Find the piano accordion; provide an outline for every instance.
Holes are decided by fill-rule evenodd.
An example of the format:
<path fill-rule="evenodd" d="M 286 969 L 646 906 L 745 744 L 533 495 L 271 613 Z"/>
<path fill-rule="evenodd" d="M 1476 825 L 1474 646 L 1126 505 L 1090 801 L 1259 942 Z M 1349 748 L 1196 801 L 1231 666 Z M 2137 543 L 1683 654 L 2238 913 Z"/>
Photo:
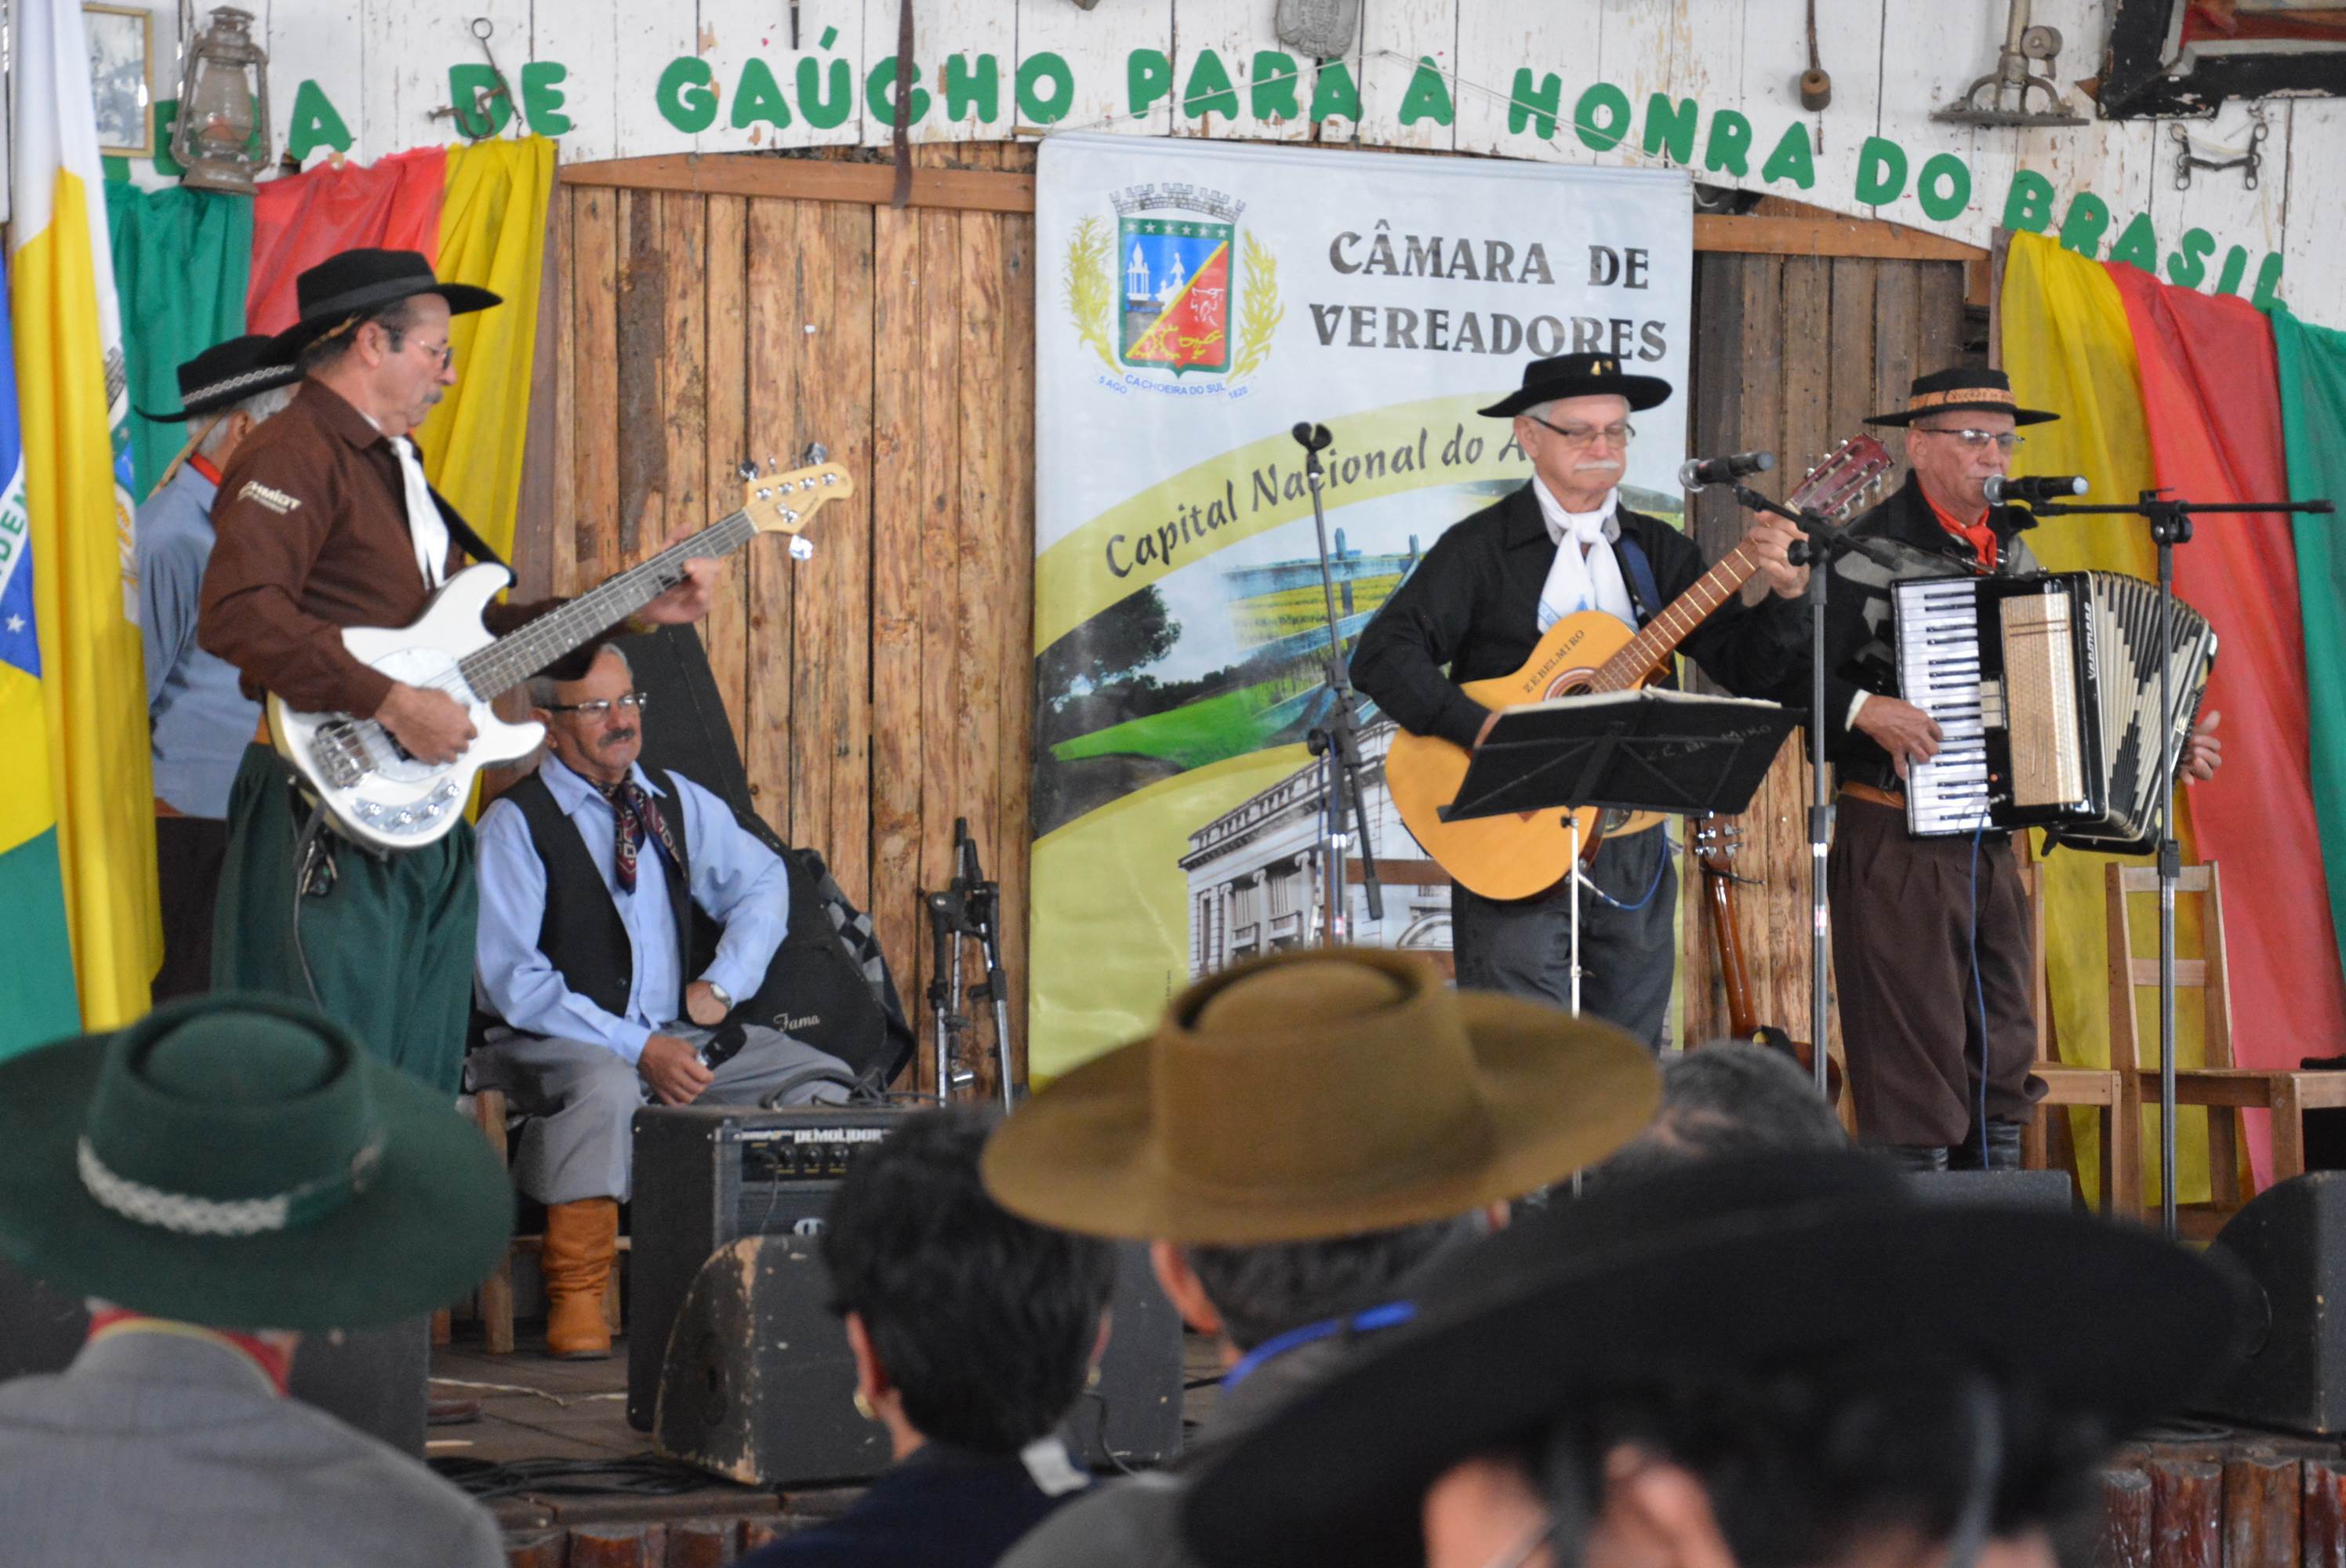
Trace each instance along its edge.
<path fill-rule="evenodd" d="M 2171 781 L 2159 779 L 2160 658 L 2156 644 L 2157 588 L 2149 582 L 2115 573 L 2086 572 L 2010 577 L 1956 576 L 1908 579 L 1892 585 L 1900 694 L 1942 726 L 1945 743 L 1931 761 L 1908 767 L 1908 830 L 1919 838 L 2042 827 L 2064 843 L 2120 853 L 2150 850 L 2158 795 Z M 2171 724 L 2179 763 L 2215 657 L 2217 639 L 2204 617 L 2178 600 L 2170 621 Z"/>

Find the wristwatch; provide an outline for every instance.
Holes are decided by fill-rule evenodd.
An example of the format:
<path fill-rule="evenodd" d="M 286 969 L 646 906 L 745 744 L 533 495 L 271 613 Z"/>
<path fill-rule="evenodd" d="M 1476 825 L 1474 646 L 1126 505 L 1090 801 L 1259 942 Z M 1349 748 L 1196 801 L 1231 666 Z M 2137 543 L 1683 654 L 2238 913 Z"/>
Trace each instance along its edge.
<path fill-rule="evenodd" d="M 734 999 L 727 990 L 714 982 L 703 982 L 719 1004 L 729 1013 L 735 1007 Z"/>

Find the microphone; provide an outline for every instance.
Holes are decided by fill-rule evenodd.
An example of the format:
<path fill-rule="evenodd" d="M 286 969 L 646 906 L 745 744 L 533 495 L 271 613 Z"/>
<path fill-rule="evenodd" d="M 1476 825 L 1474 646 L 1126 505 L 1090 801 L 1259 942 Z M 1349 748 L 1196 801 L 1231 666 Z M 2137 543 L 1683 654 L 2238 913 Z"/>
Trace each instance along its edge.
<path fill-rule="evenodd" d="M 2054 501 L 2061 497 L 2085 494 L 2089 487 L 2086 477 L 2074 475 L 2026 477 L 1993 476 L 1984 482 L 1985 499 L 1993 505 Z"/>
<path fill-rule="evenodd" d="M 1746 475 L 1772 470 L 1776 461 L 1773 453 L 1756 452 L 1736 453 L 1707 459 L 1688 459 L 1678 471 L 1678 480 L 1682 488 L 1692 491 L 1715 484 L 1730 483 Z"/>
<path fill-rule="evenodd" d="M 1332 435 L 1325 426 L 1307 421 L 1296 423 L 1291 431 L 1292 437 L 1309 453 L 1322 450 L 1332 443 Z"/>

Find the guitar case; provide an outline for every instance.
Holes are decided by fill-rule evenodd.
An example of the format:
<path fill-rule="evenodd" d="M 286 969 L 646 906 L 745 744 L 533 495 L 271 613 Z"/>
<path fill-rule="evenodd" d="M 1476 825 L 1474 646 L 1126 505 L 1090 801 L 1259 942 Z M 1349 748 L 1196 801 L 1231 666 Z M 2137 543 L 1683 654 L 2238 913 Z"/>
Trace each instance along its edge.
<path fill-rule="evenodd" d="M 652 696 L 642 713 L 644 759 L 689 779 L 729 802 L 740 822 L 783 860 L 790 872 L 790 906 L 788 933 L 755 993 L 737 1004 L 732 1019 L 769 1024 L 848 1064 L 861 1085 L 884 1090 L 908 1064 L 917 1043 L 868 915 L 853 907 L 816 850 L 790 846 L 758 813 L 750 797 L 747 773 L 702 644 L 690 626 L 663 626 L 649 634 L 615 639 L 631 666 L 638 689 Z M 714 953 L 720 928 L 695 909 L 690 973 L 698 973 Z"/>

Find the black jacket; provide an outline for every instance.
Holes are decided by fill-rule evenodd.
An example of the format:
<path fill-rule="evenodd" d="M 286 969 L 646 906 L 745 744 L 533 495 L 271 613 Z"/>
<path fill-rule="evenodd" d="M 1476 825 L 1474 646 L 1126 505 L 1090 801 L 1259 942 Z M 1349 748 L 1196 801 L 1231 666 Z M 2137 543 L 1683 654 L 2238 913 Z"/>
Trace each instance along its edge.
<path fill-rule="evenodd" d="M 1437 736 L 1471 748 L 1489 710 L 1460 690 L 1462 683 L 1511 674 L 1523 666 L 1538 642 L 1537 602 L 1558 546 L 1550 540 L 1531 484 L 1448 528 L 1362 633 L 1352 656 L 1352 680 L 1388 715 L 1413 733 Z M 1805 679 L 1806 618 L 1801 604 L 1771 595 L 1757 608 L 1732 598 L 1680 645 L 1715 681 L 1741 695 L 1773 695 L 1796 675 Z M 1622 508 L 1617 513 L 1621 531 L 1644 546 L 1663 603 L 1636 606 L 1642 625 L 1693 584 L 1707 570 L 1698 545 L 1667 523 Z M 1637 600 L 1636 578 L 1624 565 L 1623 575 Z"/>
<path fill-rule="evenodd" d="M 1871 738 L 1849 726 L 1850 708 L 1859 691 L 1894 696 L 1899 690 L 1889 587 L 1896 580 L 1961 574 L 1974 558 L 1970 545 L 1942 526 L 1912 473 L 1901 489 L 1849 524 L 1852 535 L 1886 540 L 1901 547 L 1902 565 L 1896 572 L 1853 552 L 1837 561 L 1826 606 L 1826 748 L 1841 779 L 1895 789 L 1899 782 L 1887 755 Z M 2011 507 L 1992 507 L 1988 520 L 1997 540 L 1999 575 L 2020 575 L 2042 570 L 2019 535 L 2027 514 Z M 1808 707 L 1807 669 L 1801 667 L 1795 682 L 1773 694 L 1787 704 Z"/>

